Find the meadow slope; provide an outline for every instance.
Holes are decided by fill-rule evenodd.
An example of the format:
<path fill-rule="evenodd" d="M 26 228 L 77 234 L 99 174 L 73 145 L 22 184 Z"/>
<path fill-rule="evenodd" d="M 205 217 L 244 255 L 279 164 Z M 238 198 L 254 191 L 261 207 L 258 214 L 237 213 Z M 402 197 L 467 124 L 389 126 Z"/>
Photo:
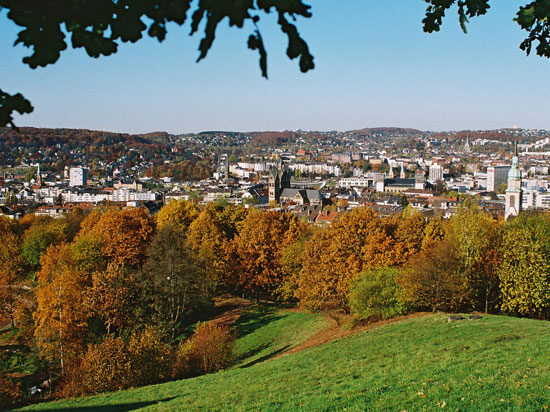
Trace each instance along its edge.
<path fill-rule="evenodd" d="M 326 344 L 285 355 L 284 352 L 326 326 L 323 316 L 283 311 L 252 311 L 242 317 L 237 324 L 240 334 L 236 347 L 238 364 L 226 371 L 196 378 L 89 397 L 34 405 L 26 410 L 91 411 L 123 411 L 136 410 L 161 411 L 177 410 L 240 411 L 331 411 L 340 410 L 363 411 L 422 411 L 426 410 L 503 411 L 545 410 L 550 407 L 550 322 L 487 315 L 481 320 L 465 320 L 455 323 L 447 323 L 445 313 L 410 318 L 366 330 Z"/>

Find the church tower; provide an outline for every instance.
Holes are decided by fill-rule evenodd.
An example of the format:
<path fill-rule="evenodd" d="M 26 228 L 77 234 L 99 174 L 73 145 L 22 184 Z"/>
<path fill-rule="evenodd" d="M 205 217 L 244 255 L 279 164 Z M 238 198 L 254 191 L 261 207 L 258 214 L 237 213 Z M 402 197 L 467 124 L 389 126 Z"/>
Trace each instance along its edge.
<path fill-rule="evenodd" d="M 37 169 L 36 176 L 35 181 L 36 179 L 36 185 L 38 186 L 42 186 L 43 182 L 42 183 L 42 178 L 40 168 L 40 163 L 38 163 L 38 167 Z"/>
<path fill-rule="evenodd" d="M 280 183 L 280 178 L 278 169 L 273 169 L 270 171 L 268 183 L 269 185 L 268 195 L 268 199 L 270 203 L 279 203 Z"/>
<path fill-rule="evenodd" d="M 400 177 L 401 179 L 405 179 L 406 177 L 406 172 L 405 172 L 403 163 L 401 164 Z"/>
<path fill-rule="evenodd" d="M 270 171 L 268 183 L 269 188 L 268 193 L 269 202 L 279 203 L 281 192 L 282 194 L 283 189 L 291 187 L 291 174 L 288 167 L 280 165 L 281 169 L 274 169 Z"/>
<path fill-rule="evenodd" d="M 521 210 L 522 204 L 521 172 L 519 169 L 519 160 L 517 154 L 517 144 L 516 142 L 514 156 L 512 159 L 512 165 L 508 175 L 508 186 L 506 191 L 505 210 L 505 220 L 512 216 L 517 216 Z"/>

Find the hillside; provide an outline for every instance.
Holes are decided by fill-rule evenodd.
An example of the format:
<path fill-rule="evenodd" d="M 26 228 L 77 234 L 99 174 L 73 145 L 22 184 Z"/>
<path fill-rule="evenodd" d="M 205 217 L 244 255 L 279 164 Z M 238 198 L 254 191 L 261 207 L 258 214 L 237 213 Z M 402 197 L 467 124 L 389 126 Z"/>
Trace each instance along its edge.
<path fill-rule="evenodd" d="M 240 411 L 259 410 L 265 411 L 286 410 L 384 410 L 407 411 L 448 409 L 465 411 L 498 410 L 516 411 L 545 410 L 550 406 L 550 322 L 494 316 L 487 316 L 480 320 L 446 323 L 446 315 L 440 314 L 409 318 L 377 327 L 319 346 L 288 355 L 273 356 L 285 351 L 290 336 L 296 337 L 293 344 L 322 327 L 321 316 L 278 311 L 267 313 L 251 312 L 238 322 L 240 337 L 236 346 L 241 355 L 239 364 L 224 372 L 191 379 L 80 399 L 35 405 L 26 410 L 96 411 L 125 410 L 232 410 Z M 300 339 L 294 332 L 307 331 Z"/>

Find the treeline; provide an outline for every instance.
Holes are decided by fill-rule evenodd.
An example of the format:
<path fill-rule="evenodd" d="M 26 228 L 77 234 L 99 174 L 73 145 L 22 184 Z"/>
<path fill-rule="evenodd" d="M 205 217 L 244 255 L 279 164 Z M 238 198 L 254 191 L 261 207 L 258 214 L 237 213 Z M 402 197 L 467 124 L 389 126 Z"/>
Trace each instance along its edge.
<path fill-rule="evenodd" d="M 201 210 L 187 201 L 172 201 L 153 218 L 144 209 L 96 209 L 86 217 L 77 211 L 60 220 L 26 217 L 17 222 L 0 219 L 0 298 L 3 313 L 17 329 L 19 343 L 32 347 L 38 355 L 44 372 L 51 376 L 59 396 L 77 395 L 165 381 L 217 370 L 231 363 L 231 333 L 212 324 L 202 324 L 188 340 L 185 329 L 211 307 L 216 294 L 230 293 L 254 299 L 296 303 L 309 310 L 340 310 L 353 313 L 358 318 L 375 320 L 415 311 L 478 311 L 548 319 L 550 315 L 550 217 L 526 214 L 505 223 L 492 219 L 473 204 L 464 206 L 448 221 L 438 219 L 427 222 L 421 215 L 408 209 L 400 216 L 382 217 L 365 207 L 344 214 L 329 227 L 319 228 L 302 221 L 294 215 L 211 203 Z M 197 359 L 210 359 L 208 366 Z M 0 375 L 4 382 L 11 382 L 8 377 Z"/>
<path fill-rule="evenodd" d="M 70 165 L 73 157 L 78 156 L 77 162 L 82 162 L 81 156 L 85 156 L 91 159 L 99 159 L 105 161 L 112 161 L 119 158 L 122 153 L 132 154 L 130 149 L 137 151 L 141 156 L 141 160 L 162 162 L 166 158 L 165 153 L 169 153 L 169 134 L 156 133 L 148 135 L 134 135 L 82 129 L 56 129 L 34 128 L 21 128 L 21 133 L 16 132 L 10 128 L 0 128 L 0 146 L 3 150 L 0 156 L 0 161 L 5 162 L 10 158 L 10 163 L 16 163 L 29 159 L 42 162 L 47 166 L 55 159 L 63 163 L 61 170 L 66 165 Z"/>
<path fill-rule="evenodd" d="M 208 178 L 212 175 L 212 163 L 210 158 L 201 159 L 193 155 L 191 159 L 174 162 L 167 164 L 165 163 L 154 166 L 145 173 L 145 176 L 152 177 L 158 179 L 165 177 L 171 177 L 178 181 L 189 180 L 200 180 Z"/>

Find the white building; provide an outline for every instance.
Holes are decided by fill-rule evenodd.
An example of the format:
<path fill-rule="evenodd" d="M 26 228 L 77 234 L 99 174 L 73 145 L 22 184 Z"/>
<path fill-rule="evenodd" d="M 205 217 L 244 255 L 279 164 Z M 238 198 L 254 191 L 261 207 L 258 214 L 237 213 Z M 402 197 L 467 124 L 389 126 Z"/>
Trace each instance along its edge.
<path fill-rule="evenodd" d="M 385 177 L 384 173 L 372 172 L 362 173 L 362 176 L 357 176 L 345 178 L 340 178 L 338 181 L 338 185 L 339 187 L 348 189 L 352 188 L 356 188 L 375 187 L 378 182 L 384 182 Z"/>
<path fill-rule="evenodd" d="M 80 186 L 84 186 L 86 185 L 87 177 L 87 169 L 78 167 L 79 168 L 71 168 L 70 171 L 70 180 L 69 184 L 71 187 Z"/>
<path fill-rule="evenodd" d="M 508 173 L 508 187 L 506 191 L 505 204 L 505 220 L 512 216 L 517 216 L 522 209 L 523 204 L 522 199 L 521 174 L 518 163 L 519 163 L 517 155 L 512 158 L 512 166 Z"/>
<path fill-rule="evenodd" d="M 429 179 L 430 183 L 434 183 L 440 180 L 443 180 L 443 167 L 435 163 L 429 167 Z"/>
<path fill-rule="evenodd" d="M 510 166 L 492 166 L 487 168 L 487 191 L 494 192 L 498 191 L 501 184 L 507 182 L 508 175 L 509 169 L 510 171 Z"/>

